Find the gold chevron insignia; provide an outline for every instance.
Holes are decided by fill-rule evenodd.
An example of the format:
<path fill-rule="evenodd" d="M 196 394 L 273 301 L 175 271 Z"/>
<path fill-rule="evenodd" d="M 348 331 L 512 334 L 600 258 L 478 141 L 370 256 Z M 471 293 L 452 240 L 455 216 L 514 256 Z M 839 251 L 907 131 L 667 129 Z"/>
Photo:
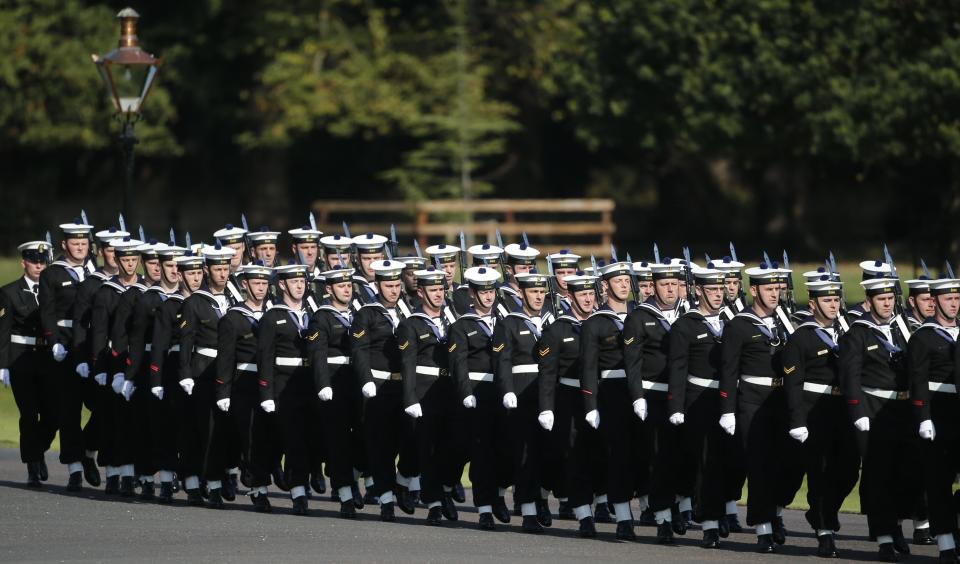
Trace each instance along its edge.
<path fill-rule="evenodd" d="M 544 357 L 548 354 L 549 354 L 550 350 L 548 346 L 547 348 L 539 350 L 539 356 Z"/>
<path fill-rule="evenodd" d="M 309 336 L 308 335 L 308 340 L 313 341 L 317 339 L 319 335 L 319 332 L 315 332 L 315 333 Z"/>
<path fill-rule="evenodd" d="M 635 337 L 632 337 L 628 339 L 624 339 L 624 344 L 627 345 L 631 344 L 635 339 Z"/>
<path fill-rule="evenodd" d="M 492 348 L 493 352 L 498 352 L 502 351 L 505 345 L 504 344 L 500 344 L 502 345 L 496 346 Z"/>
<path fill-rule="evenodd" d="M 358 333 L 353 333 L 353 337 L 357 339 L 358 339 L 364 336 L 365 332 L 365 328 L 364 330 L 362 330 Z"/>
<path fill-rule="evenodd" d="M 796 370 L 796 366 L 794 366 L 787 368 L 786 366 L 784 369 L 784 374 L 790 374 Z"/>
<path fill-rule="evenodd" d="M 402 351 L 409 347 L 409 341 L 407 341 L 397 347 Z"/>
<path fill-rule="evenodd" d="M 451 353 L 456 349 L 457 345 L 458 344 L 454 343 L 448 348 L 448 353 Z"/>
<path fill-rule="evenodd" d="M 185 320 L 181 322 L 180 327 L 182 329 L 187 325 L 187 321 Z"/>

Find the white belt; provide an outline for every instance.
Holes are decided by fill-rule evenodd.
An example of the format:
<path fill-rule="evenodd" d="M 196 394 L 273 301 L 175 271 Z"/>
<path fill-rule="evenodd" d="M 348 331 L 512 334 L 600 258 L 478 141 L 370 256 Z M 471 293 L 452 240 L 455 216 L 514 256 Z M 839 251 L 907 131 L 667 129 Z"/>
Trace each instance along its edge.
<path fill-rule="evenodd" d="M 518 365 L 512 366 L 511 371 L 513 374 L 524 373 L 538 373 L 538 365 L 534 364 L 526 364 L 524 365 Z"/>
<path fill-rule="evenodd" d="M 24 336 L 13 334 L 11 336 L 11 343 L 26 345 L 36 345 L 36 337 Z"/>
<path fill-rule="evenodd" d="M 180 350 L 180 346 L 181 345 L 177 344 L 172 346 L 168 349 L 168 352 L 179 352 Z"/>
<path fill-rule="evenodd" d="M 661 392 L 668 392 L 668 383 L 653 382 L 644 380 L 641 382 L 644 389 Z"/>
<path fill-rule="evenodd" d="M 559 383 L 567 386 L 574 387 L 579 389 L 581 385 L 579 379 L 561 377 L 559 380 Z"/>
<path fill-rule="evenodd" d="M 778 378 L 741 375 L 741 380 L 751 384 L 769 387 L 778 387 L 782 385 L 782 379 Z"/>
<path fill-rule="evenodd" d="M 804 382 L 802 387 L 804 391 L 827 395 L 841 395 L 839 388 L 828 385 L 809 382 Z"/>
<path fill-rule="evenodd" d="M 350 358 L 346 356 L 337 356 L 333 357 L 328 357 L 326 361 L 328 364 L 345 365 L 351 364 Z"/>
<path fill-rule="evenodd" d="M 388 371 L 384 371 L 375 369 L 370 369 L 372 376 L 377 379 L 384 380 L 400 380 L 401 378 L 399 373 L 392 373 Z"/>
<path fill-rule="evenodd" d="M 238 371 L 255 372 L 257 371 L 257 365 L 254 363 L 237 363 L 236 368 Z"/>
<path fill-rule="evenodd" d="M 910 395 L 908 391 L 903 391 L 887 390 L 863 387 L 862 390 L 865 393 L 879 398 L 888 399 L 904 400 L 909 399 Z"/>
<path fill-rule="evenodd" d="M 468 378 L 473 381 L 492 382 L 494 377 L 493 373 L 475 372 L 468 372 Z"/>
<path fill-rule="evenodd" d="M 73 326 L 73 320 L 67 319 L 63 320 L 58 320 L 57 322 L 57 326 L 67 328 L 72 328 Z"/>
<path fill-rule="evenodd" d="M 626 378 L 626 374 L 624 369 L 614 369 L 610 370 L 600 370 L 600 379 L 609 379 Z"/>
<path fill-rule="evenodd" d="M 275 357 L 275 364 L 278 366 L 294 367 L 298 367 L 308 365 L 303 358 L 295 357 Z"/>
<path fill-rule="evenodd" d="M 957 393 L 956 385 L 951 383 L 928 382 L 928 386 L 930 391 L 947 393 Z"/>
<path fill-rule="evenodd" d="M 210 358 L 216 358 L 218 353 L 216 349 L 202 347 L 198 347 L 194 349 L 196 353 Z"/>
<path fill-rule="evenodd" d="M 147 352 L 151 352 L 152 350 L 152 344 L 148 343 L 145 346 L 144 351 Z"/>
<path fill-rule="evenodd" d="M 700 387 L 715 389 L 719 389 L 719 381 L 717 380 L 702 378 L 691 375 L 688 375 L 687 380 L 690 383 Z"/>
<path fill-rule="evenodd" d="M 415 373 L 419 374 L 433 376 L 440 376 L 442 370 L 445 375 L 446 370 L 439 367 L 422 366 L 418 365 L 415 369 Z"/>

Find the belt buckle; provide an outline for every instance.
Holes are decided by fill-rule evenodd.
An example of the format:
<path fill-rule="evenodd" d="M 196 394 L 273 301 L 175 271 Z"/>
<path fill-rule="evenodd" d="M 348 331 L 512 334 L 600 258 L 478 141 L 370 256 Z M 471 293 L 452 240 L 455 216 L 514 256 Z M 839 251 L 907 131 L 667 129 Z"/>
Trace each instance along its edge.
<path fill-rule="evenodd" d="M 843 394 L 838 386 L 833 386 L 831 389 L 831 395 L 834 396 L 840 396 Z"/>
<path fill-rule="evenodd" d="M 781 377 L 773 377 L 772 380 L 772 387 L 776 388 L 778 387 L 782 387 L 783 385 L 783 378 Z"/>
<path fill-rule="evenodd" d="M 303 358 L 302 366 L 305 367 L 309 367 L 310 365 L 310 359 L 308 358 Z"/>
<path fill-rule="evenodd" d="M 391 373 L 389 379 L 389 380 L 394 381 L 398 381 L 402 380 L 402 376 L 401 373 Z"/>
<path fill-rule="evenodd" d="M 444 376 L 448 376 L 448 370 L 445 368 L 440 368 L 439 371 L 439 376 L 443 377 Z"/>
<path fill-rule="evenodd" d="M 900 400 L 905 400 L 909 399 L 909 392 L 907 391 L 897 391 L 896 394 L 895 399 Z"/>

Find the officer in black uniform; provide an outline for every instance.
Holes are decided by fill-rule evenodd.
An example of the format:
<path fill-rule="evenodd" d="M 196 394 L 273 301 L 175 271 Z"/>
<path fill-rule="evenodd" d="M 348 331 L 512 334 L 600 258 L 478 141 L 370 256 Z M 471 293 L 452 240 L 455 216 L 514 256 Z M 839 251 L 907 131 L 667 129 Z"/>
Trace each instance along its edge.
<path fill-rule="evenodd" d="M 18 246 L 24 273 L 22 277 L 0 288 L 0 379 L 5 387 L 11 387 L 19 413 L 20 460 L 27 465 L 27 487 L 40 487 L 42 481 L 48 480 L 48 471 L 44 458 L 57 431 L 56 381 L 53 374 L 46 369 L 50 352 L 41 332 L 38 295 L 40 275 L 50 262 L 52 250 L 47 241 L 31 241 Z"/>
<path fill-rule="evenodd" d="M 492 336 L 498 319 L 496 308 L 496 287 L 501 277 L 498 271 L 487 266 L 471 267 L 463 274 L 468 286 L 468 308 L 451 327 L 448 351 L 451 373 L 458 388 L 458 398 L 468 413 L 470 449 L 470 477 L 474 501 L 479 513 L 479 527 L 484 530 L 495 530 L 494 517 L 504 523 L 510 523 L 510 513 L 505 504 L 504 493 L 512 482 L 509 442 L 507 438 L 510 432 L 500 395 L 494 382 L 495 367 L 492 352 Z"/>
<path fill-rule="evenodd" d="M 960 331 L 957 324 L 957 315 L 960 308 L 960 280 L 952 279 L 929 280 L 929 289 L 934 303 L 935 313 L 913 333 L 907 348 L 907 361 L 911 384 L 911 398 L 919 425 L 923 466 L 923 483 L 929 509 L 930 531 L 936 538 L 940 554 L 940 562 L 958 562 L 955 541 L 957 515 L 952 496 L 953 481 L 960 467 L 960 404 L 957 394 L 957 376 L 960 372 L 960 357 L 957 353 L 957 338 Z"/>
<path fill-rule="evenodd" d="M 840 388 L 838 339 L 842 333 L 839 322 L 842 282 L 825 273 L 816 280 L 807 280 L 810 314 L 806 321 L 799 325 L 784 349 L 782 358 L 784 383 L 790 416 L 789 435 L 803 445 L 803 455 L 808 483 L 807 501 L 810 507 L 805 516 L 818 536 L 818 557 L 838 558 L 834 536 L 840 526 L 838 514 L 844 500 L 854 487 L 859 477 L 859 455 L 854 431 L 848 420 L 847 409 Z"/>
<path fill-rule="evenodd" d="M 493 351 L 495 358 L 495 374 L 504 407 L 509 410 L 508 421 L 513 432 L 514 498 L 521 504 L 522 530 L 529 533 L 543 533 L 543 527 L 552 526 L 552 518 L 547 501 L 547 493 L 541 487 L 541 473 L 540 460 L 544 436 L 537 419 L 539 413 L 537 348 L 544 322 L 541 312 L 547 288 L 547 276 L 532 270 L 514 275 L 519 288 L 520 307 L 497 323 L 493 335 Z M 519 252 L 528 252 L 534 249 L 516 247 Z"/>

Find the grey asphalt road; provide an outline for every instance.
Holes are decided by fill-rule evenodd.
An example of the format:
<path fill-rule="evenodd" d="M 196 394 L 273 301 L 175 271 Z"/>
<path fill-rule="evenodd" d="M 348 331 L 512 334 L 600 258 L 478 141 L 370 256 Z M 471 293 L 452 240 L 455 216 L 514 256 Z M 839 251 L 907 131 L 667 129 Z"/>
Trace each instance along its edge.
<path fill-rule="evenodd" d="M 815 558 L 816 541 L 801 512 L 788 511 L 784 517 L 790 534 L 787 544 L 774 556 L 754 554 L 754 534 L 734 534 L 724 540 L 722 550 L 704 550 L 698 547 L 701 534 L 698 528 L 679 538 L 676 546 L 665 547 L 655 544 L 653 528 L 638 528 L 639 542 L 627 543 L 614 540 L 614 525 L 601 524 L 598 539 L 578 539 L 575 521 L 557 521 L 545 535 L 534 536 L 520 533 L 519 518 L 491 533 L 476 529 L 477 514 L 472 507 L 461 506 L 460 521 L 437 528 L 423 525 L 426 511 L 419 508 L 414 516 L 399 515 L 396 523 L 380 523 L 376 507 L 365 508 L 355 522 L 337 518 L 339 506 L 326 495 L 312 498 L 310 517 L 291 515 L 289 498 L 280 493 L 272 494 L 273 513 L 264 515 L 253 512 L 247 499 L 241 496 L 224 511 L 187 507 L 182 492 L 172 507 L 104 496 L 101 489 L 86 488 L 79 494 L 65 493 L 66 472 L 51 453 L 47 458 L 51 477 L 41 490 L 27 489 L 24 484 L 26 472 L 15 450 L 0 448 L 0 562 L 108 561 L 141 562 L 290 562 L 313 561 L 359 562 L 474 562 L 478 561 L 545 562 L 624 561 L 783 562 Z M 868 541 L 864 516 L 844 514 L 838 544 L 844 559 L 870 561 L 876 556 L 875 544 Z M 936 546 L 914 547 L 910 562 L 931 562 L 937 555 Z"/>

